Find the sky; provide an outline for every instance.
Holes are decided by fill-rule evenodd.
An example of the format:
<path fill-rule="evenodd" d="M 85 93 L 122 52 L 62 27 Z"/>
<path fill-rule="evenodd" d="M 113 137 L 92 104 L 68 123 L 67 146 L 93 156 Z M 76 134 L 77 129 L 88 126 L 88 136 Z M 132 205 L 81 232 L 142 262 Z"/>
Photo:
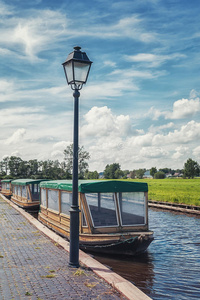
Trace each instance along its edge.
<path fill-rule="evenodd" d="M 90 153 L 89 170 L 104 171 L 106 164 L 119 163 L 122 170 L 157 167 L 157 169 L 166 167 L 174 169 L 182 168 L 189 157 L 200 163 L 200 5 L 199 0 L 118 0 L 37 0 L 33 1 L 17 0 L 0 1 L 0 160 L 11 155 L 19 156 L 24 160 L 36 159 L 41 160 L 64 160 L 63 150 L 73 142 L 73 92 L 67 84 L 62 65 L 74 46 L 80 46 L 82 51 L 86 52 L 89 58 L 93 62 L 87 82 L 80 91 L 79 128 L 79 145 Z"/>

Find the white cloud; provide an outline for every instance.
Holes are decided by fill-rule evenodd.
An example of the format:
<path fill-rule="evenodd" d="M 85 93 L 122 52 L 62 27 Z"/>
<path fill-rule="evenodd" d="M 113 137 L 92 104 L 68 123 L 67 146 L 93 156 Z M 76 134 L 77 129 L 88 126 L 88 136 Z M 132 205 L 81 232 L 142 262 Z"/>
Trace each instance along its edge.
<path fill-rule="evenodd" d="M 186 158 L 186 155 L 190 155 L 190 146 L 184 146 L 181 144 L 195 144 L 200 137 L 200 123 L 193 121 L 191 121 L 183 125 L 178 129 L 173 130 L 175 124 L 172 122 L 156 127 L 151 126 L 147 132 L 143 130 L 133 130 L 130 115 L 114 115 L 111 110 L 106 106 L 103 107 L 93 107 L 85 116 L 85 120 L 86 124 L 81 128 L 81 138 L 84 142 L 84 144 L 91 155 L 90 165 L 92 169 L 102 170 L 109 163 L 117 162 L 123 165 L 123 168 L 128 168 L 132 165 L 139 166 L 148 167 L 150 163 L 157 163 L 161 166 L 166 161 L 174 159 L 180 162 L 181 158 Z"/>
<path fill-rule="evenodd" d="M 24 137 L 26 133 L 26 130 L 23 128 L 19 128 L 21 129 L 18 129 L 8 138 L 7 139 L 5 142 L 6 145 L 16 144 L 20 142 L 23 142 Z"/>
<path fill-rule="evenodd" d="M 107 60 L 105 61 L 104 62 L 105 67 L 106 66 L 115 67 L 116 66 L 116 62 L 110 61 L 111 60 Z"/>
<path fill-rule="evenodd" d="M 90 36 L 94 36 L 103 39 L 107 39 L 107 38 L 111 39 L 124 38 L 129 39 L 138 40 L 144 43 L 151 43 L 155 41 L 157 37 L 156 33 L 151 31 L 151 32 L 145 29 L 144 20 L 137 15 L 132 15 L 132 16 L 119 19 L 117 22 L 109 24 L 98 26 L 88 27 L 78 31 L 72 29 L 72 34 L 83 36 L 84 35 Z"/>
<path fill-rule="evenodd" d="M 165 114 L 165 112 L 161 112 L 160 110 L 155 108 L 156 107 L 151 107 L 147 113 L 146 112 L 145 117 L 149 117 L 153 119 L 151 120 L 158 120 L 160 116 L 164 116 Z"/>
<path fill-rule="evenodd" d="M 151 72 L 147 71 L 141 71 L 130 69 L 120 70 L 122 69 L 118 70 L 120 69 L 114 71 L 109 75 L 120 75 L 120 77 L 136 78 L 151 79 L 155 77 L 157 76 Z"/>
<path fill-rule="evenodd" d="M 160 158 L 164 156 L 166 156 L 170 153 L 164 149 L 160 147 L 143 147 L 140 152 L 140 155 L 146 158 Z"/>
<path fill-rule="evenodd" d="M 174 127 L 174 123 L 172 122 L 170 122 L 170 123 L 162 125 L 158 127 L 160 130 L 163 129 L 168 129 Z"/>
<path fill-rule="evenodd" d="M 36 83 L 36 87 L 34 86 L 34 82 L 30 81 L 31 82 L 27 82 L 24 80 L 12 80 L 0 79 L 0 102 L 15 101 L 27 100 L 30 102 L 31 101 L 35 102 L 32 104 L 35 105 L 40 101 L 43 103 L 49 102 L 50 100 L 55 101 L 59 101 L 65 99 L 72 99 L 72 94 L 70 89 L 68 89 L 66 85 L 46 87 L 40 88 Z M 48 81 L 45 85 L 49 85 Z"/>
<path fill-rule="evenodd" d="M 142 19 L 135 15 L 132 15 L 134 16 L 124 18 L 120 20 L 117 24 L 113 26 L 113 34 L 116 35 L 121 35 L 124 37 L 132 38 L 133 39 L 137 39 L 147 43 L 152 42 L 155 40 L 156 36 L 154 33 L 146 32 L 142 29 Z"/>
<path fill-rule="evenodd" d="M 7 127 L 11 127 L 9 128 L 16 127 L 29 126 L 35 124 L 37 119 L 37 122 L 44 120 L 46 118 L 44 114 L 44 107 L 18 107 L 14 108 L 8 108 L 0 110 L 0 126 L 4 128 L 4 134 L 5 132 L 5 128 Z"/>
<path fill-rule="evenodd" d="M 152 141 L 153 145 L 168 144 L 175 143 L 173 144 L 182 143 L 188 143 L 193 141 L 197 141 L 200 137 L 200 123 L 198 123 L 194 121 L 190 121 L 185 125 L 181 126 L 180 130 L 175 130 L 172 132 L 170 132 L 166 135 L 158 134 L 153 137 Z"/>
<path fill-rule="evenodd" d="M 189 97 L 191 99 L 197 98 L 199 95 L 199 94 L 196 90 L 192 89 L 190 92 Z"/>
<path fill-rule="evenodd" d="M 171 122 L 166 124 L 158 126 L 151 125 L 148 130 L 149 132 L 154 134 L 154 135 L 158 133 L 163 133 L 163 131 L 165 132 L 170 131 L 168 130 L 174 128 L 174 126 L 175 126 L 173 122 Z"/>
<path fill-rule="evenodd" d="M 58 10 L 52 10 L 48 9 L 40 10 L 31 10 L 31 16 L 25 15 L 21 17 L 15 16 L 15 9 L 9 10 L 7 5 L 0 5 L 3 11 L 2 15 L 4 16 L 9 12 L 10 16 L 9 20 L 8 17 L 0 30 L 0 46 L 4 54 L 13 52 L 13 54 L 22 59 L 26 58 L 32 62 L 40 62 L 43 58 L 40 57 L 40 53 L 49 49 L 53 50 L 60 41 L 66 41 L 66 39 L 76 38 L 85 36 L 105 39 L 110 38 L 108 39 L 124 38 L 133 39 L 148 43 L 152 42 L 156 40 L 156 34 L 144 29 L 143 26 L 144 20 L 139 18 L 136 14 L 126 18 L 120 18 L 117 22 L 105 25 L 97 26 L 88 26 L 88 23 L 77 30 L 73 19 L 67 18 L 65 14 Z M 8 45 L 8 49 L 5 50 L 5 45 Z"/>
<path fill-rule="evenodd" d="M 4 17 L 7 16 L 11 15 L 13 11 L 13 7 L 10 5 L 5 4 L 4 2 L 0 1 L 0 15 Z"/>
<path fill-rule="evenodd" d="M 32 10 L 32 15 L 28 17 L 26 16 L 20 18 L 15 16 L 15 12 L 16 11 L 12 10 L 12 15 L 9 19 L 7 18 L 2 27 L 0 31 L 0 43 L 4 49 L 7 44 L 9 48 L 13 48 L 14 51 L 19 59 L 19 52 L 25 57 L 34 62 L 40 61 L 38 54 L 42 51 L 55 47 L 55 42 L 58 41 L 66 35 L 67 20 L 64 14 L 58 11 L 46 10 Z M 18 51 L 14 50 L 17 46 Z"/>
<path fill-rule="evenodd" d="M 200 102 L 199 98 L 195 98 L 197 99 L 189 99 L 191 100 L 185 99 L 177 100 L 173 105 L 173 111 L 171 112 L 167 112 L 165 118 L 168 119 L 178 119 L 190 117 L 197 113 L 198 112 L 200 112 Z"/>
<path fill-rule="evenodd" d="M 182 54 L 176 53 L 175 53 L 171 55 L 160 55 L 149 53 L 140 53 L 136 55 L 126 55 L 124 56 L 127 61 L 129 61 L 141 63 L 145 63 L 145 66 L 148 67 L 157 67 L 166 62 L 170 60 L 180 59 L 181 58 L 185 58 L 186 56 Z"/>
<path fill-rule="evenodd" d="M 176 147 L 175 150 L 176 151 L 173 155 L 172 158 L 175 159 L 179 159 L 188 153 L 189 147 L 186 147 L 181 145 L 181 146 Z"/>
<path fill-rule="evenodd" d="M 32 60 L 38 60 L 37 56 L 40 52 L 48 49 L 51 44 L 51 48 L 55 42 L 59 40 L 61 36 L 64 36 L 65 28 L 67 26 L 66 21 L 66 17 L 58 11 L 48 10 L 41 11 L 37 11 L 34 16 L 27 18 L 19 19 L 15 27 L 13 38 L 13 42 L 21 44 L 24 48 L 25 54 Z"/>
<path fill-rule="evenodd" d="M 11 156 L 21 157 L 21 153 L 17 150 L 13 152 L 12 151 Z"/>
<path fill-rule="evenodd" d="M 166 118 L 164 119 L 179 119 L 188 118 L 193 116 L 197 113 L 200 112 L 200 100 L 198 97 L 194 99 L 184 99 L 178 100 L 173 103 L 173 107 L 172 111 L 161 111 L 158 109 L 154 107 L 151 107 L 145 116 L 148 117 L 152 118 L 153 120 L 157 120 L 162 116 Z"/>
<path fill-rule="evenodd" d="M 95 84 L 91 84 L 85 87 L 84 88 L 81 93 L 81 98 L 89 100 L 106 99 L 117 97 L 120 97 L 124 95 L 124 92 L 133 92 L 139 90 L 138 86 L 129 79 L 125 79 L 123 80 L 115 79 L 117 80 L 103 82 L 99 82 Z"/>
<path fill-rule="evenodd" d="M 131 124 L 130 117 L 127 115 L 121 115 L 117 116 L 113 115 L 111 111 L 107 106 L 102 107 L 98 107 L 94 106 L 84 117 L 87 124 L 82 127 L 81 131 L 83 136 L 92 136 L 99 137 L 112 135 L 117 136 L 125 136 L 129 135 L 133 132 Z"/>
<path fill-rule="evenodd" d="M 199 159 L 200 159 L 200 146 L 197 146 L 197 147 L 193 149 L 193 155 Z"/>
<path fill-rule="evenodd" d="M 51 153 L 51 157 L 54 161 L 55 160 L 63 161 L 64 155 L 63 156 L 63 151 L 57 150 L 53 151 Z"/>
<path fill-rule="evenodd" d="M 65 148 L 71 144 L 71 142 L 61 141 L 59 142 L 58 142 L 53 145 L 53 149 L 56 150 L 64 151 L 64 149 L 67 149 Z"/>
<path fill-rule="evenodd" d="M 0 93 L 4 94 L 5 93 L 8 91 L 12 91 L 14 88 L 14 84 L 11 80 L 1 79 L 0 80 Z"/>

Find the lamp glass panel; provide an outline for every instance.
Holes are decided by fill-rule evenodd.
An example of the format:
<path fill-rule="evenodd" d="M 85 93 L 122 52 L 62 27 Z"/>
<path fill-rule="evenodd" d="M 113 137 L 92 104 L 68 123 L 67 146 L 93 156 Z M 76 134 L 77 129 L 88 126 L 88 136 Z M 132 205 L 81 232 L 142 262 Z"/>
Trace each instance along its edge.
<path fill-rule="evenodd" d="M 90 64 L 87 64 L 78 62 L 74 62 L 74 70 L 75 78 L 75 82 L 78 82 L 85 83 L 87 79 L 87 75 L 89 70 Z"/>
<path fill-rule="evenodd" d="M 72 61 L 64 65 L 65 70 L 67 77 L 68 84 L 69 83 L 73 82 L 73 68 Z"/>

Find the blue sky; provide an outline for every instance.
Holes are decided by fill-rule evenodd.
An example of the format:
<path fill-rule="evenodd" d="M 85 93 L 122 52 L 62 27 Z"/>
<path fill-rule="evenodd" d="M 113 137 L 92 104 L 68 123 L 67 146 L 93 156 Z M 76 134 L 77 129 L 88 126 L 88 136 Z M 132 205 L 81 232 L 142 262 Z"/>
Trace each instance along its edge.
<path fill-rule="evenodd" d="M 199 98 L 200 88 L 200 3 L 196 0 L 136 0 L 124 1 L 110 0 L 42 1 L 0 0 L 0 156 L 0 161 L 6 156 L 16 155 L 25 160 L 36 158 L 40 160 L 55 159 L 63 160 L 63 149 L 73 141 L 73 94 L 65 79 L 62 64 L 75 45 L 80 45 L 93 63 L 87 83 L 82 89 L 80 99 L 80 143 L 91 155 L 89 166 L 90 170 L 103 171 L 107 163 L 120 163 L 122 169 L 131 169 L 158 167 L 182 168 L 188 157 L 200 162 L 200 102 Z"/>

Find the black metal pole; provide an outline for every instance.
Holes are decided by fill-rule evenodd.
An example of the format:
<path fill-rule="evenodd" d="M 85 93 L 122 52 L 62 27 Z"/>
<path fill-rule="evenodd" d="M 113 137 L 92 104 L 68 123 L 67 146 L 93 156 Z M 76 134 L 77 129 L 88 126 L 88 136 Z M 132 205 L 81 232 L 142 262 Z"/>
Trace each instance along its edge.
<path fill-rule="evenodd" d="M 79 89 L 75 89 L 73 94 L 74 98 L 74 131 L 73 152 L 73 180 L 72 201 L 72 205 L 70 211 L 70 250 L 69 265 L 72 267 L 79 267 L 79 211 L 80 213 L 78 202 L 78 128 L 79 102 L 79 98 L 80 94 L 78 90 Z"/>

